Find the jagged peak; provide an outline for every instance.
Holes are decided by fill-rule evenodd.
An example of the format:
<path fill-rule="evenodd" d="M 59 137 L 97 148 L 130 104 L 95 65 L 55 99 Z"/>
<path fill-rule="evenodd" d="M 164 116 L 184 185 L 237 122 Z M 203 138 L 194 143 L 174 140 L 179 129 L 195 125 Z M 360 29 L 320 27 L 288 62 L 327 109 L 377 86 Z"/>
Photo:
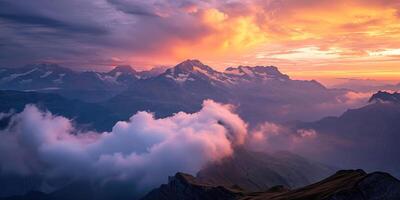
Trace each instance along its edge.
<path fill-rule="evenodd" d="M 259 66 L 261 65 L 254 66 L 240 65 L 237 67 L 229 67 L 225 70 L 240 69 L 246 68 L 249 69 L 271 69 L 279 71 L 277 70 L 279 69 L 275 66 Z"/>
<path fill-rule="evenodd" d="M 196 59 L 189 59 L 180 63 L 173 68 L 176 71 L 191 72 L 196 70 L 196 68 L 197 68 L 201 70 L 208 72 L 212 72 L 216 71 L 214 70 L 210 67 L 204 64 L 200 61 Z"/>
<path fill-rule="evenodd" d="M 265 79 L 274 78 L 278 78 L 284 80 L 290 79 L 289 78 L 289 76 L 280 72 L 278 68 L 274 66 L 253 66 L 255 67 L 247 66 L 240 66 L 236 67 L 230 67 L 226 69 L 225 69 L 224 73 L 228 75 L 234 76 L 247 77 L 257 77 Z"/>
<path fill-rule="evenodd" d="M 193 59 L 189 59 L 180 63 L 174 67 L 167 70 L 166 71 L 166 72 L 162 74 L 162 76 L 173 80 L 179 83 L 183 83 L 187 81 L 187 80 L 192 81 L 198 80 L 201 79 L 207 79 L 215 81 L 221 81 L 220 79 L 223 74 L 202 63 L 198 60 Z"/>
<path fill-rule="evenodd" d="M 136 73 L 136 70 L 134 69 L 129 65 L 119 65 L 117 66 L 108 73 L 113 73 L 120 72 L 126 74 L 132 74 Z"/>
<path fill-rule="evenodd" d="M 370 104 L 372 102 L 385 102 L 396 103 L 400 103 L 400 93 L 396 92 L 390 93 L 391 92 L 381 91 L 376 92 L 378 93 L 373 94 L 369 100 Z"/>
<path fill-rule="evenodd" d="M 189 65 L 193 66 L 200 65 L 204 65 L 200 60 L 196 59 L 188 59 L 178 64 L 178 66 L 181 65 Z"/>
<path fill-rule="evenodd" d="M 278 74 L 283 75 L 279 70 L 277 67 L 273 66 L 243 66 L 241 65 L 237 67 L 227 67 L 229 68 L 225 69 L 225 72 L 239 71 L 243 73 L 245 73 L 249 71 L 255 72 L 259 72 L 273 74 Z"/>

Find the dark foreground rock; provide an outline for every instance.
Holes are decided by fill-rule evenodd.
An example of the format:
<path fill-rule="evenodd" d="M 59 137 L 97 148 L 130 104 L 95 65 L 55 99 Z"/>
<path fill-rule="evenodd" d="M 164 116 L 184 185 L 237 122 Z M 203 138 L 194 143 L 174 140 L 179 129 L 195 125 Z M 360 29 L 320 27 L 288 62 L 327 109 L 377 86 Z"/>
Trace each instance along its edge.
<path fill-rule="evenodd" d="M 160 188 L 153 190 L 141 200 L 161 200 L 165 199 L 172 200 L 196 200 L 200 199 L 239 200 L 326 200 L 400 200 L 400 181 L 387 173 L 379 172 L 368 174 L 361 170 L 342 170 L 327 178 L 321 181 L 311 185 L 297 189 L 290 190 L 282 186 L 273 187 L 268 190 L 260 192 L 248 192 L 234 186 L 230 187 L 212 185 L 198 181 L 192 176 L 179 173 L 170 179 L 169 183 L 161 186 Z"/>
<path fill-rule="evenodd" d="M 168 184 L 163 185 L 159 188 L 151 192 L 142 199 L 167 200 L 173 199 L 180 200 L 188 199 L 199 200 L 214 200 L 235 199 L 238 197 L 244 196 L 240 188 L 235 189 L 221 186 L 215 186 L 195 180 L 197 179 L 189 174 L 178 173 L 174 176 L 169 178 Z"/>

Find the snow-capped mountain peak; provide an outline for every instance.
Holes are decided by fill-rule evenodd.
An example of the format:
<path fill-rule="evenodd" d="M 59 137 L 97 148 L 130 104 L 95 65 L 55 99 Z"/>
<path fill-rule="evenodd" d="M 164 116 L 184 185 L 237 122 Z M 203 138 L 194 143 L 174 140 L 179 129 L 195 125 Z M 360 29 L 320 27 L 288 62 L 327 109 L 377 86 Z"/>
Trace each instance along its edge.
<path fill-rule="evenodd" d="M 207 80 L 213 82 L 217 81 L 220 82 L 226 79 L 222 73 L 217 71 L 206 65 L 205 65 L 198 60 L 187 60 L 181 63 L 180 63 L 174 67 L 167 70 L 163 75 L 163 76 L 168 78 L 174 80 L 179 83 L 183 83 L 187 81 L 193 81 L 201 79 L 202 80 Z"/>
<path fill-rule="evenodd" d="M 115 68 L 108 72 L 108 74 L 112 74 L 113 75 L 118 73 L 125 74 L 135 74 L 138 72 L 131 67 L 132 66 L 126 65 L 119 65 L 115 67 Z"/>
<path fill-rule="evenodd" d="M 289 80 L 289 76 L 286 75 L 281 73 L 276 67 L 272 66 L 257 66 L 253 67 L 247 66 L 240 66 L 238 67 L 230 67 L 225 70 L 224 73 L 232 79 L 237 80 L 241 79 L 248 80 L 252 79 L 259 80 L 278 80 L 282 81 Z"/>
<path fill-rule="evenodd" d="M 172 70 L 169 71 L 173 71 L 175 73 L 193 73 L 197 72 L 204 73 L 209 73 L 211 74 L 215 72 L 212 68 L 206 65 L 205 65 L 198 60 L 187 60 L 181 63 L 170 69 Z"/>
<path fill-rule="evenodd" d="M 197 66 L 197 67 L 205 69 L 211 69 L 210 67 L 205 65 L 198 60 L 194 59 L 190 59 L 186 60 L 182 62 L 175 66 L 176 69 L 189 70 L 193 70 L 193 68 Z"/>
<path fill-rule="evenodd" d="M 256 81 L 256 82 L 269 81 L 278 81 L 283 82 L 291 79 L 286 75 L 280 72 L 277 67 L 271 66 L 258 66 L 252 67 L 248 66 L 228 67 L 224 72 L 220 72 L 215 70 L 209 66 L 205 65 L 198 60 L 187 60 L 169 69 L 162 75 L 165 77 L 173 80 L 179 83 L 184 83 L 187 81 L 194 81 L 199 79 L 212 82 L 210 84 L 236 85 L 243 82 L 250 83 Z"/>
<path fill-rule="evenodd" d="M 106 73 L 97 73 L 98 78 L 104 81 L 108 82 L 112 84 L 128 84 L 132 83 L 140 78 L 137 71 L 132 68 L 131 66 L 127 65 L 119 65 L 110 71 Z"/>

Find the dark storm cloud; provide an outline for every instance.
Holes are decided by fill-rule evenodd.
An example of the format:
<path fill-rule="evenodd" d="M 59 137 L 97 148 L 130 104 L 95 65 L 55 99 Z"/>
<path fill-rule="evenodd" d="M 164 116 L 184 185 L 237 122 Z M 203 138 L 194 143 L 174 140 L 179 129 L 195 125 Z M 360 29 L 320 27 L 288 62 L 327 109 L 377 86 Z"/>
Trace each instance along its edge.
<path fill-rule="evenodd" d="M 103 34 L 107 32 L 105 29 L 103 29 L 95 27 L 89 27 L 75 24 L 71 24 L 57 20 L 41 16 L 30 15 L 18 14 L 8 14 L 0 13 L 0 18 L 6 20 L 11 21 L 17 23 L 29 25 L 34 25 L 46 27 L 50 28 L 61 29 L 65 31 L 79 32 L 83 33 L 96 34 Z"/>
<path fill-rule="evenodd" d="M 70 63 L 74 65 L 111 65 L 114 58 L 129 58 L 146 54 L 158 54 L 168 52 L 168 48 L 179 42 L 194 42 L 210 31 L 207 27 L 200 23 L 198 15 L 187 13 L 185 9 L 198 6 L 190 1 L 182 1 L 178 2 L 159 0 L 146 1 L 106 0 L 83 1 L 79 0 L 62 1 L 40 0 L 33 1 L 13 0 L 0 0 L 0 23 L 2 27 L 0 31 L 0 52 L 0 66 L 12 66 L 21 65 L 33 62 L 50 61 L 58 62 L 62 64 Z"/>
<path fill-rule="evenodd" d="M 94 43 L 93 38 L 103 37 L 109 34 L 109 31 L 102 25 L 81 17 L 76 17 L 70 9 L 73 4 L 69 5 L 61 2 L 57 3 L 45 0 L 33 1 L 25 1 L 17 0 L 9 1 L 0 1 L 0 21 L 2 28 L 0 31 L 0 47 L 2 52 L 0 58 L 0 64 L 3 66 L 23 65 L 31 62 L 38 62 L 48 60 L 65 60 L 73 58 L 73 54 L 78 55 L 83 55 L 88 54 L 82 51 L 87 49 L 86 45 L 89 43 Z M 76 20 L 81 18 L 83 20 Z"/>
<path fill-rule="evenodd" d="M 154 17 L 158 17 L 160 16 L 156 13 L 155 12 L 152 7 L 143 3 L 132 1 L 128 2 L 130 1 L 112 0 L 108 0 L 106 1 L 115 6 L 115 8 L 125 13 L 134 15 L 138 15 Z"/>
<path fill-rule="evenodd" d="M 59 29 L 63 31 L 84 33 L 95 34 L 103 34 L 107 33 L 107 30 L 101 27 L 91 26 L 75 23 L 60 20 L 46 16 L 40 13 L 36 13 L 29 9 L 29 7 L 24 7 L 24 5 L 29 6 L 26 4 L 20 5 L 14 4 L 10 2 L 0 2 L 0 19 L 12 23 L 23 25 L 52 28 Z"/>

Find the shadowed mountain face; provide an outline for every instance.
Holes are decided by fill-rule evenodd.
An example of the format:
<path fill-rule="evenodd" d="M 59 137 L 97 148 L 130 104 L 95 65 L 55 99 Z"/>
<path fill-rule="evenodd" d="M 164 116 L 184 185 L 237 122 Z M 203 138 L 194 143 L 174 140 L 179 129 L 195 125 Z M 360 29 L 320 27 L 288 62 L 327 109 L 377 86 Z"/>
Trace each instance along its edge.
<path fill-rule="evenodd" d="M 197 174 L 196 178 L 200 181 L 214 184 L 215 185 L 222 185 L 229 186 L 236 185 L 248 191 L 256 191 L 265 190 L 276 185 L 283 185 L 289 188 L 294 188 L 310 184 L 320 180 L 335 172 L 334 168 L 323 165 L 306 159 L 300 156 L 287 152 L 280 152 L 269 154 L 258 152 L 253 152 L 240 148 L 235 151 L 234 156 L 226 158 L 219 162 L 211 164 L 199 172 Z"/>
<path fill-rule="evenodd" d="M 367 200 L 384 199 L 391 200 L 400 199 L 400 181 L 386 173 L 377 172 L 368 174 L 361 170 L 349 170 L 345 171 L 339 171 L 328 178 L 314 184 L 294 190 L 290 190 L 282 186 L 274 187 L 268 190 L 253 193 L 236 187 L 224 187 L 211 184 L 200 181 L 190 175 L 179 173 L 169 179 L 168 184 L 163 185 L 159 188 L 154 190 L 144 197 L 142 200 L 160 200 L 201 199 L 248 200 L 339 200 L 353 200 L 358 199 Z"/>
<path fill-rule="evenodd" d="M 400 104 L 400 93 L 394 92 L 395 93 L 391 93 L 379 91 L 379 92 L 375 94 L 370 98 L 369 102 L 387 102 Z"/>
<path fill-rule="evenodd" d="M 309 144 L 321 150 L 319 151 L 308 152 L 308 156 L 312 157 L 324 163 L 334 164 L 343 168 L 356 167 L 374 171 L 379 170 L 387 171 L 399 177 L 400 160 L 398 158 L 400 151 L 398 147 L 398 142 L 400 138 L 400 105 L 397 101 L 398 93 L 391 94 L 379 92 L 372 96 L 371 99 L 374 103 L 358 109 L 349 110 L 339 117 L 328 117 L 318 121 L 309 123 L 298 123 L 296 129 L 313 129 L 318 133 L 315 141 Z"/>
<path fill-rule="evenodd" d="M 119 66 L 107 73 L 89 72 L 78 72 L 53 64 L 36 64 L 32 65 L 28 65 L 22 68 L 6 68 L 0 69 L 0 89 L 11 90 L 33 91 L 44 92 L 57 93 L 70 98 L 75 98 L 87 101 L 101 101 L 110 98 L 126 88 L 126 87 L 139 79 L 137 72 L 132 69 L 128 66 Z"/>
<path fill-rule="evenodd" d="M 98 102 L 106 100 L 118 94 L 126 89 L 140 79 L 144 79 L 159 75 L 166 70 L 162 68 L 155 68 L 148 71 L 144 71 L 138 72 L 129 66 L 125 65 L 118 66 L 108 72 L 95 72 L 91 71 L 79 72 L 53 64 L 34 64 L 30 65 L 27 65 L 21 68 L 0 68 L 0 89 L 7 90 L 32 91 L 50 93 L 56 93 L 69 98 L 92 102 Z"/>

